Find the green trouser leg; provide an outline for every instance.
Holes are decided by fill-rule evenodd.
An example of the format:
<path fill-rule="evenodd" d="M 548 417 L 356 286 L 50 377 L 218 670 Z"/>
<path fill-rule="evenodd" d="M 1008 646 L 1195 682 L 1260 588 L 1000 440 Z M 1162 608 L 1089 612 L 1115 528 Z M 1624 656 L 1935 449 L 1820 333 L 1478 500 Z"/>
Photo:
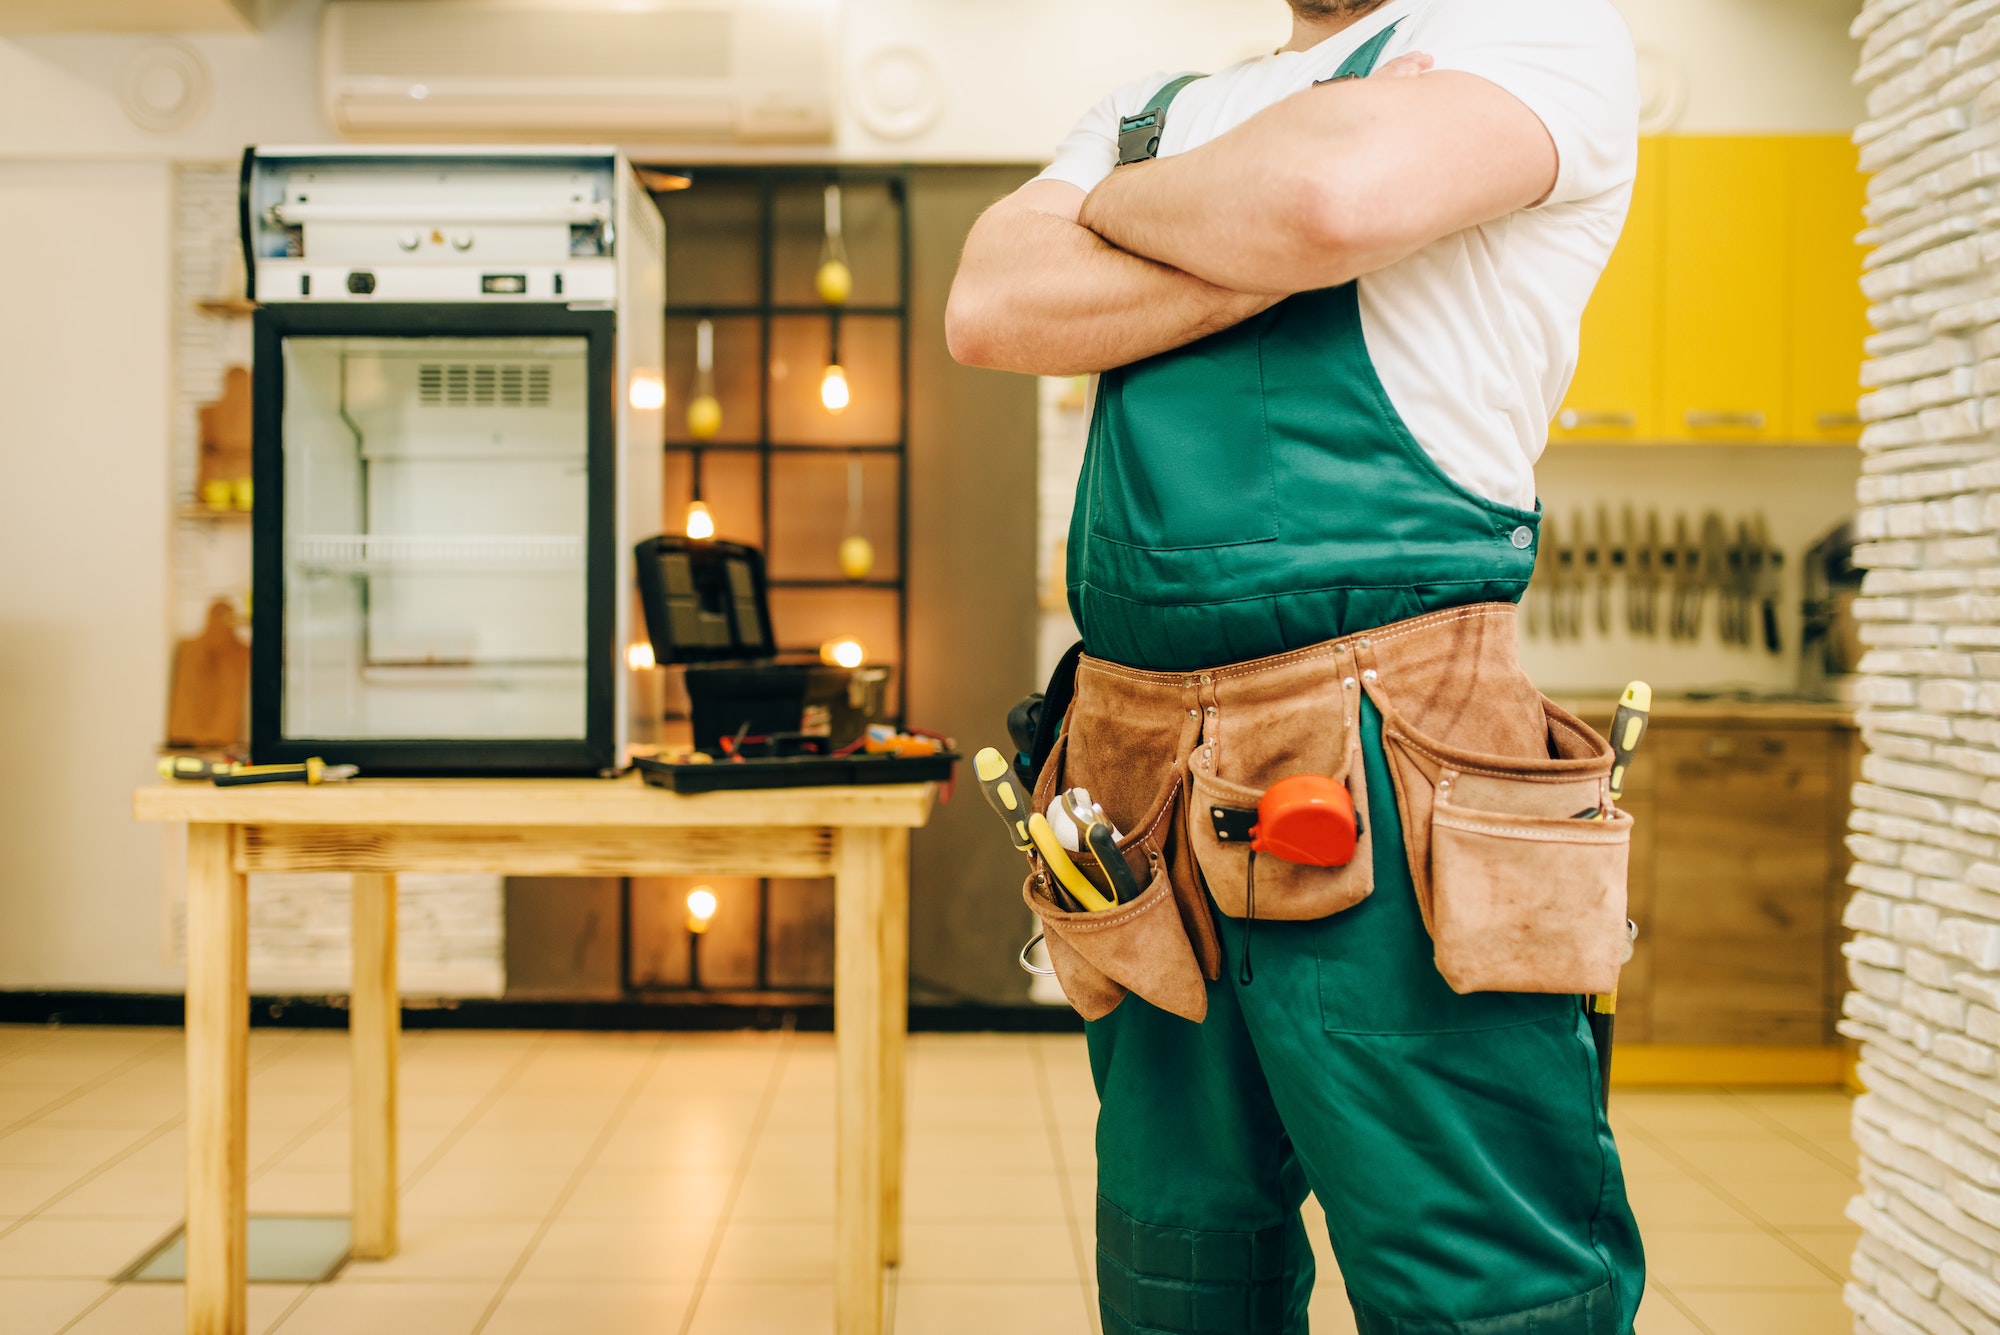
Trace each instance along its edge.
<path fill-rule="evenodd" d="M 1298 1212 L 1308 1186 L 1321 1202 L 1362 1335 L 1629 1335 L 1644 1283 L 1643 1258 L 1614 1143 L 1597 1101 L 1597 1063 L 1577 997 L 1453 993 L 1436 972 L 1411 885 L 1375 710 L 1365 705 L 1362 726 L 1377 889 L 1364 903 L 1318 923 L 1221 920 L 1225 977 L 1211 986 L 1208 1019 L 1196 1026 L 1131 997 L 1089 1029 L 1089 1050 L 1100 1095 L 1098 1263 L 1105 1335 L 1301 1335 L 1314 1272 Z"/>

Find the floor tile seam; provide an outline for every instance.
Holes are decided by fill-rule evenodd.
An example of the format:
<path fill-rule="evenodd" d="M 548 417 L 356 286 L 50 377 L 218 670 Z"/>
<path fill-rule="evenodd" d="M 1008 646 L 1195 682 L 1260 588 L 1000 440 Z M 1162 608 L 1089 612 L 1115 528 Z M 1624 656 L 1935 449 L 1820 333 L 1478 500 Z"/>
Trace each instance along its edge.
<path fill-rule="evenodd" d="M 291 1153 L 299 1148 L 347 1110 L 348 1101 L 345 1096 L 333 1100 L 325 1110 L 256 1166 L 249 1168 L 246 1181 L 253 1184 Z"/>
<path fill-rule="evenodd" d="M 469 1334 L 480 1335 L 491 1321 L 553 1225 L 621 1124 L 625 1115 L 637 1101 L 645 1083 L 664 1058 L 663 1046 L 656 1042 L 647 1049 L 646 1058 L 632 1076 L 617 1105 L 543 1217 Z"/>
<path fill-rule="evenodd" d="M 63 1335 L 73 1329 L 112 1298 L 124 1285 L 107 1283 L 103 1291 L 82 1311 L 73 1316 L 70 1320 L 57 1329 L 54 1335 Z"/>
<path fill-rule="evenodd" d="M 1720 1092 L 1733 1104 L 1747 1112 L 1749 1116 L 1777 1132 L 1781 1137 L 1832 1167 L 1846 1177 L 1858 1183 L 1858 1173 L 1810 1138 L 1783 1123 L 1759 1108 L 1734 1088 L 1726 1087 Z"/>
<path fill-rule="evenodd" d="M 512 1085 L 521 1078 L 541 1048 L 544 1035 L 537 1034 L 499 1075 L 475 1104 L 422 1160 L 401 1177 L 397 1188 L 399 1197 L 414 1187 L 505 1094 Z"/>
<path fill-rule="evenodd" d="M 1685 1301 L 1669 1286 L 1649 1277 L 1647 1284 L 1648 1291 L 1658 1293 L 1703 1335 L 1716 1335 L 1712 1327 L 1694 1313 Z"/>
<path fill-rule="evenodd" d="M 767 1121 L 776 1103 L 793 1049 L 796 1029 L 788 1022 L 782 1030 L 763 1094 L 753 1118 L 749 1134 L 739 1156 L 718 1222 L 705 1252 L 677 1335 L 689 1335 L 704 1294 L 711 1282 L 721 1247 Z"/>
<path fill-rule="evenodd" d="M 1089 1287 L 1089 1266 L 1094 1249 L 1086 1247 L 1069 1183 L 1070 1178 L 1063 1143 L 1064 1138 L 1054 1111 L 1054 1097 L 1043 1049 L 1039 1044 L 1027 1044 L 1029 1057 L 1059 1185 L 1057 1189 L 1065 1219 L 1079 1297 L 1085 1310 L 1086 1322 L 1093 1335 L 1101 1335 L 1100 1316 Z"/>
<path fill-rule="evenodd" d="M 1671 1142 L 1641 1126 L 1637 1128 L 1639 1138 L 1674 1163 L 1695 1180 L 1797 1256 L 1838 1284 L 1844 1283 L 1846 1278 L 1826 1265 L 1817 1257 L 1730 1192 L 1706 1172 L 1681 1155 Z"/>
<path fill-rule="evenodd" d="M 156 1127 L 118 1153 L 89 1170 L 53 1195 L 0 1229 L 0 1241 L 42 1217 L 44 1213 L 131 1157 L 184 1124 L 186 1115 L 184 1111 Z"/>
<path fill-rule="evenodd" d="M 87 1081 L 31 1113 L 0 1129 L 0 1141 L 50 1113 L 88 1094 L 96 1091 L 128 1071 L 150 1059 L 154 1054 L 146 1053 L 137 1055 L 95 1078 Z"/>

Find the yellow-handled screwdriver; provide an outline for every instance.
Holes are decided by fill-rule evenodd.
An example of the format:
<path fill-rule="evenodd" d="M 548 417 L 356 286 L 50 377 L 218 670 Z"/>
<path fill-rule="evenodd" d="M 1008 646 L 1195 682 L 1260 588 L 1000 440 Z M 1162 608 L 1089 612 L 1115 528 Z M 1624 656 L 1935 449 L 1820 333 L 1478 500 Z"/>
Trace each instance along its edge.
<path fill-rule="evenodd" d="M 1642 681 L 1632 681 L 1622 696 L 1612 724 L 1610 741 L 1614 752 L 1614 762 L 1609 781 L 1609 794 L 1614 802 L 1622 798 L 1631 760 L 1648 730 L 1652 697 L 1651 685 Z M 1600 1100 L 1605 1107 L 1608 1102 L 1617 995 L 1615 991 L 1591 997 L 1588 1009 L 1588 1019 L 1600 1066 Z M 1636 928 L 1628 923 L 1628 931 L 1636 936 Z M 1605 813 L 1598 811 L 1593 817 L 1601 819 Z"/>

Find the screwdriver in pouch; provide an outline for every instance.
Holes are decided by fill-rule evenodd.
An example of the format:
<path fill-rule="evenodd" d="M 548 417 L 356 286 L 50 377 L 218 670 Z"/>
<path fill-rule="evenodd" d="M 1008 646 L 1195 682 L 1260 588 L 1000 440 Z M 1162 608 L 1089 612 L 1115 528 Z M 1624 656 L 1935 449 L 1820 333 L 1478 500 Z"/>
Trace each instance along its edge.
<path fill-rule="evenodd" d="M 1028 827 L 1028 803 L 1013 769 L 996 749 L 987 746 L 974 756 L 974 772 L 989 803 L 1002 818 L 1016 852 L 1031 853 L 1037 848 Z M 1084 906 L 1077 901 L 1058 879 L 1050 889 L 1060 908 L 1070 912 L 1084 912 Z"/>
<path fill-rule="evenodd" d="M 1650 684 L 1635 680 L 1625 689 L 1613 721 L 1610 740 L 1615 756 L 1609 782 L 1609 794 L 1613 802 L 1622 798 L 1631 760 L 1648 729 L 1652 696 Z M 1600 1067 L 1600 1104 L 1608 1107 L 1617 997 L 1616 989 L 1608 993 L 1592 996 L 1588 1001 L 1587 1016 Z M 1628 942 L 1636 937 L 1636 926 L 1628 922 Z M 1602 819 L 1605 813 L 1601 810 L 1590 814 L 1595 819 Z"/>

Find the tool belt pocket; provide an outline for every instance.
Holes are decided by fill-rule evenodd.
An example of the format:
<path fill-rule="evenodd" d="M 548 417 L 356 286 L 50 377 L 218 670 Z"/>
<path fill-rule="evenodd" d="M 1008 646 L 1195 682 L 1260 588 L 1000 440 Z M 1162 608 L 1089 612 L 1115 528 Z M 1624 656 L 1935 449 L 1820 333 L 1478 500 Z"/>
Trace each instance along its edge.
<path fill-rule="evenodd" d="M 1544 757 L 1518 758 L 1470 752 L 1421 735 L 1384 708 L 1384 741 L 1397 789 L 1416 890 L 1441 975 L 1456 992 L 1593 993 L 1613 992 L 1629 950 L 1626 883 L 1633 818 L 1609 804 L 1610 745 L 1579 720 L 1543 697 L 1549 747 Z"/>
<path fill-rule="evenodd" d="M 1360 902 L 1373 891 L 1372 840 L 1358 739 L 1347 729 L 1347 756 L 1331 777 L 1346 786 L 1353 800 L 1358 835 L 1354 855 L 1344 867 L 1320 867 L 1288 862 L 1272 855 L 1258 856 L 1255 869 L 1255 918 L 1304 922 L 1328 917 Z M 1256 776 L 1262 787 L 1210 772 L 1200 749 L 1190 762 L 1191 794 L 1187 814 L 1187 836 L 1208 891 L 1223 914 L 1236 919 L 1251 916 L 1249 898 L 1251 848 L 1247 839 L 1225 837 L 1226 812 L 1254 810 L 1267 787 L 1299 771 Z"/>
<path fill-rule="evenodd" d="M 1164 834 L 1180 816 L 1181 786 L 1177 777 L 1144 816 L 1143 824 L 1127 833 L 1118 846 L 1142 891 L 1136 898 L 1104 911 L 1069 912 L 1056 900 L 1054 874 L 1039 855 L 1029 854 L 1032 872 L 1024 886 L 1024 899 L 1041 921 L 1051 964 L 1070 1004 L 1087 1020 L 1102 1018 L 1130 992 L 1167 1011 L 1197 1022 L 1206 1016 L 1206 981 L 1183 921 L 1164 854 Z M 1044 810 L 1066 781 L 1067 733 L 1056 742 L 1031 800 L 1036 810 Z M 1086 849 L 1068 854 L 1078 870 L 1103 892 L 1111 885 L 1098 860 Z"/>

